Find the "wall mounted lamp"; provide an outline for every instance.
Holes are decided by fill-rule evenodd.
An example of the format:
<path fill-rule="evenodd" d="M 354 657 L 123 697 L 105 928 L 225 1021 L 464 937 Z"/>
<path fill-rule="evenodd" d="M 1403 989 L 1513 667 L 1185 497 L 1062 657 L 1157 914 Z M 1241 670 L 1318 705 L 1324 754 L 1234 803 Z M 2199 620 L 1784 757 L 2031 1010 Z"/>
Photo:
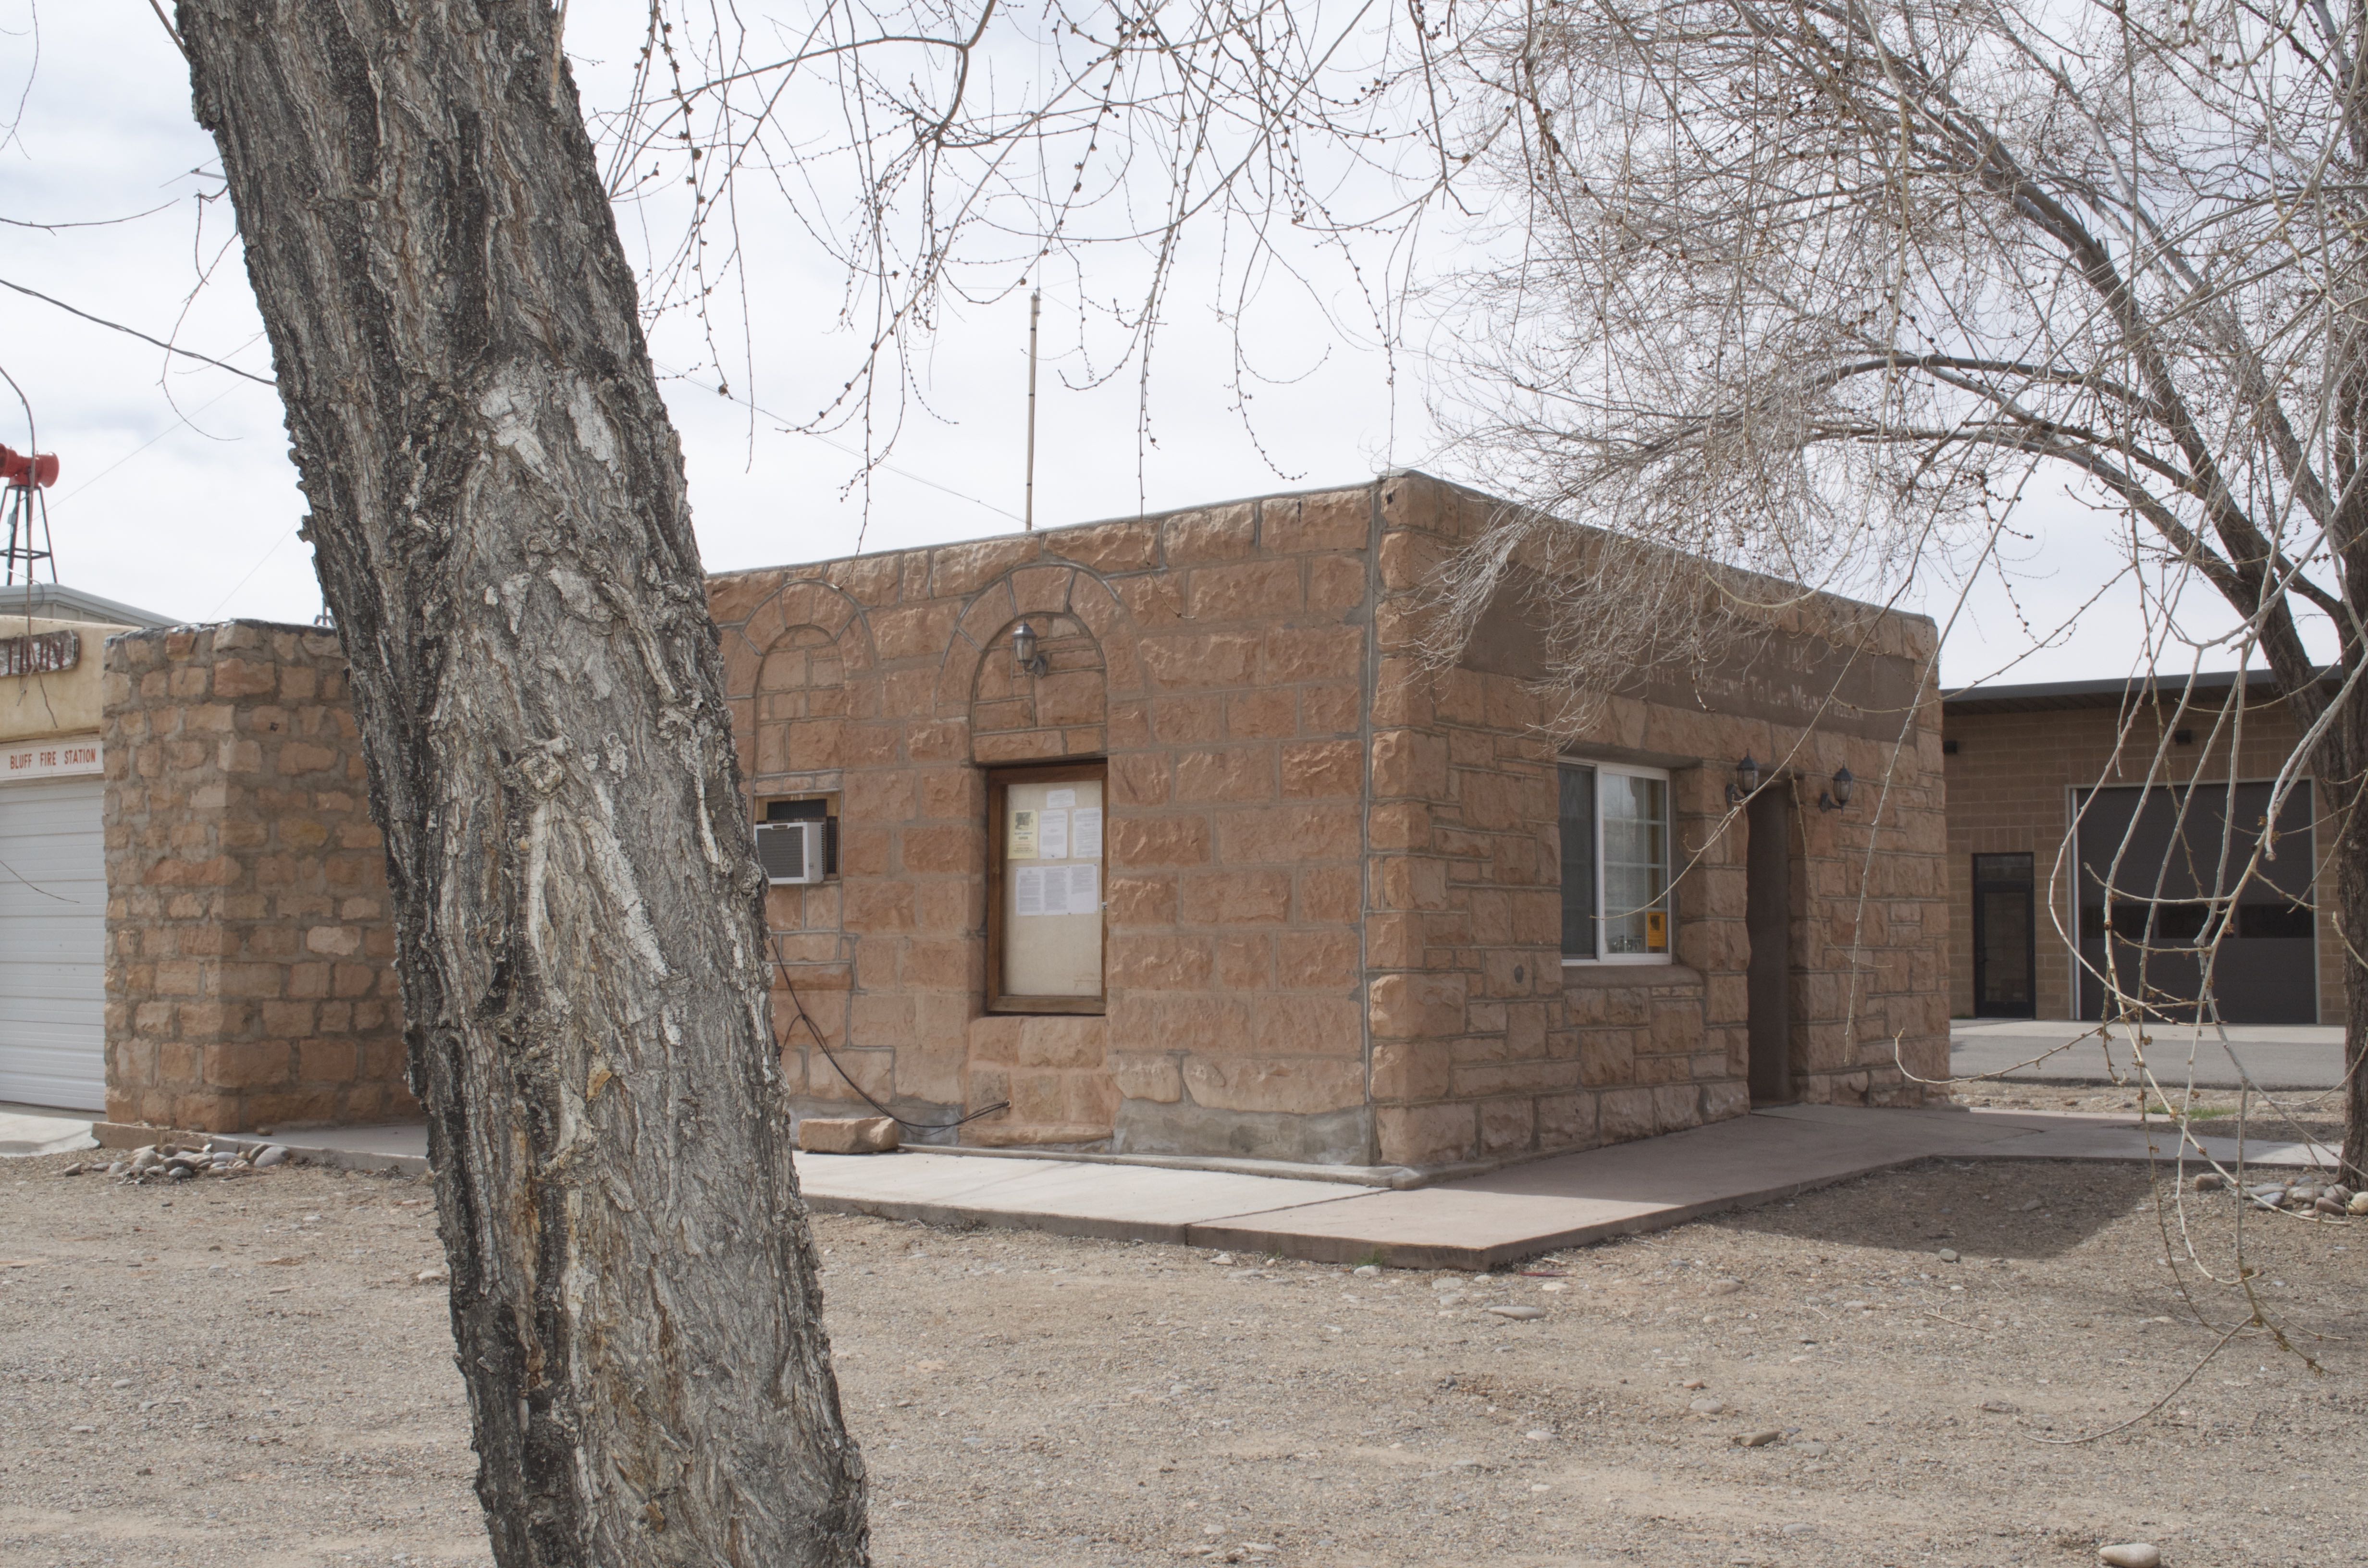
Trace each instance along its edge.
<path fill-rule="evenodd" d="M 1022 675 L 1041 676 L 1046 673 L 1047 661 L 1040 647 L 1038 634 L 1024 619 L 1014 627 L 1012 633 L 1012 646 L 1016 670 Z"/>
<path fill-rule="evenodd" d="M 1849 806 L 1854 789 L 1855 779 L 1846 766 L 1838 769 L 1832 777 L 1829 789 L 1821 794 L 1817 803 L 1820 810 L 1828 812 L 1840 810 Z"/>
<path fill-rule="evenodd" d="M 1725 790 L 1726 802 L 1731 807 L 1738 805 L 1758 790 L 1760 785 L 1761 770 L 1756 761 L 1748 752 L 1734 767 L 1734 778 Z"/>

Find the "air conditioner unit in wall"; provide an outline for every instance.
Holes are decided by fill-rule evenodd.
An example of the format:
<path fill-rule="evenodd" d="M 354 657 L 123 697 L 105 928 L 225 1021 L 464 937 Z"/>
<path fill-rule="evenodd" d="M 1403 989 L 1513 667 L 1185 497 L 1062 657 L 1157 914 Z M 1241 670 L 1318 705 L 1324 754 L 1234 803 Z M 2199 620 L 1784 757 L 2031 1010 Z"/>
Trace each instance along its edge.
<path fill-rule="evenodd" d="M 758 858 L 769 882 L 776 884 L 815 884 L 824 881 L 825 874 L 825 822 L 818 820 L 760 823 L 755 826 Z"/>

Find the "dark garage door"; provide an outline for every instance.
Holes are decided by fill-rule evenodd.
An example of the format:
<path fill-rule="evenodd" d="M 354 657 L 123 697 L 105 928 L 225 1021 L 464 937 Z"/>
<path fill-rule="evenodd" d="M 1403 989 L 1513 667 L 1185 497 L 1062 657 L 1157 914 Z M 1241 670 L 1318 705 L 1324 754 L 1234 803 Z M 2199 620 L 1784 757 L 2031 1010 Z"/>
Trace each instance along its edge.
<path fill-rule="evenodd" d="M 2280 812 L 2274 859 L 2264 861 L 2233 900 L 2227 894 L 2252 856 L 2270 805 L 2269 784 L 2237 784 L 2231 822 L 2228 786 L 2115 788 L 2084 791 L 2078 801 L 2080 1017 L 2100 1019 L 2108 987 L 2101 976 L 2110 959 L 2114 985 L 2143 1001 L 2149 1016 L 2179 1020 L 2196 1018 L 2203 987 L 2203 945 L 2225 928 L 2210 980 L 2218 1019 L 2232 1023 L 2310 1023 L 2317 1021 L 2315 919 L 2307 902 L 2313 861 L 2311 792 L 2306 783 L 2291 790 Z"/>

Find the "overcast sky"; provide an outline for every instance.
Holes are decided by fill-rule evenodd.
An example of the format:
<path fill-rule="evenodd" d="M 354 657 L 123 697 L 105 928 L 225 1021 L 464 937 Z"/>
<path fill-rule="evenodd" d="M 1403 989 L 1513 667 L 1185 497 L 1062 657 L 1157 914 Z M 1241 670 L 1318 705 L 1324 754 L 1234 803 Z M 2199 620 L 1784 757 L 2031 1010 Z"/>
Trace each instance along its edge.
<path fill-rule="evenodd" d="M 783 223 L 764 233 L 751 300 L 756 377 L 734 369 L 734 392 L 774 416 L 717 396 L 706 347 L 690 322 L 663 322 L 652 336 L 669 399 L 688 455 L 696 528 L 711 571 L 1010 532 L 1022 507 L 1027 303 L 1022 294 L 948 316 L 923 362 L 889 466 L 858 485 L 854 432 L 826 439 L 783 431 L 850 373 L 854 345 L 832 330 L 840 278 Z M 63 473 L 51 498 L 60 581 L 176 619 L 310 619 L 321 608 L 277 399 L 271 389 L 155 349 L 15 292 L 0 291 L 0 362 L 31 403 L 40 449 L 61 454 Z M 1129 373 L 1086 392 L 1074 279 L 1047 278 L 1035 510 L 1044 527 L 1293 488 L 1357 482 L 1392 465 L 1427 466 L 1466 479 L 1437 456 L 1417 352 L 1391 359 L 1338 326 L 1360 316 L 1349 278 L 1313 266 L 1317 298 L 1278 285 L 1245 345 L 1259 381 L 1247 425 L 1232 392 L 1237 341 L 1210 308 L 1213 234 L 1192 241 L 1146 390 Z M 85 0 L 41 6 L 36 65 L 28 0 L 0 0 L 0 97 L 26 96 L 17 138 L 0 151 L 0 216 L 43 223 L 92 222 L 159 209 L 132 222 L 53 232 L 0 227 L 0 278 L 268 377 L 270 362 L 232 236 L 226 201 L 211 200 L 213 148 L 190 118 L 185 66 L 143 0 Z M 2126 582 L 2088 603 L 2120 558 L 2114 524 L 2043 486 L 2009 545 L 2012 592 L 1991 573 L 1970 596 L 1943 655 L 1944 682 L 2123 676 L 2138 663 L 2136 595 Z M 629 6 L 577 6 L 568 36 L 590 99 L 631 49 Z M 1955 590 L 1939 583 L 1909 604 L 1946 620 Z M 25 448 L 25 415 L 0 403 L 0 440 Z M 1115 297 L 1133 281 L 1117 263 L 1084 287 Z M 2077 616 L 2077 631 L 2040 652 L 2032 642 Z M 1153 445 L 1135 437 L 1146 405 Z M 2226 620 L 2204 606 L 2196 625 Z"/>

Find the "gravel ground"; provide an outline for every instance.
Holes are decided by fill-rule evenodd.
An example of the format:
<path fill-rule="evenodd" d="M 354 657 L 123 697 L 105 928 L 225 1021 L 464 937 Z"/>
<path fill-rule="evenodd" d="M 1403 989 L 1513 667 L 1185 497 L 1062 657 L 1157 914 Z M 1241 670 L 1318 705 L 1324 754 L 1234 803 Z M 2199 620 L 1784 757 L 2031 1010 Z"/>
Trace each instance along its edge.
<path fill-rule="evenodd" d="M 2248 1119 L 2247 1138 L 2286 1143 L 2312 1138 L 2339 1149 L 2343 1136 L 2340 1090 L 2278 1092 L 2246 1096 L 2233 1090 L 2181 1090 L 2166 1082 L 2171 1098 L 2120 1087 L 2026 1084 L 1997 1079 L 1960 1079 L 1946 1085 L 1951 1101 L 1971 1107 L 2095 1113 L 2136 1112 L 2143 1099 L 2158 1116 L 2179 1107 L 2193 1119 L 2199 1132 L 2216 1137 L 2235 1137 L 2240 1116 Z"/>
<path fill-rule="evenodd" d="M 2086 1564 L 2100 1541 L 2153 1540 L 2170 1567 L 2359 1564 L 2363 1551 L 2362 1226 L 2271 1217 L 2246 1221 L 2256 1289 L 2297 1352 L 2248 1331 L 2195 1370 L 2245 1308 L 2241 1295 L 2161 1263 L 2182 1219 L 2208 1259 L 2225 1263 L 2234 1200 L 2213 1194 L 2162 1211 L 2146 1169 L 2125 1165 L 1926 1163 L 1804 1196 L 1795 1201 L 1477 1278 L 1348 1269 L 1195 1251 L 831 1217 L 817 1221 L 846 1408 L 871 1464 L 877 1560 L 915 1568 L 1233 1562 L 1378 1568 L 1479 1564 Z M 44 1157 L 0 1169 L 0 1563 L 157 1568 L 475 1564 L 488 1560 L 440 1286 L 416 1280 L 439 1261 L 424 1184 L 304 1168 L 171 1187 L 123 1187 Z M 2194 1374 L 2157 1414 L 2082 1447 L 2051 1443 L 2129 1421 Z"/>

